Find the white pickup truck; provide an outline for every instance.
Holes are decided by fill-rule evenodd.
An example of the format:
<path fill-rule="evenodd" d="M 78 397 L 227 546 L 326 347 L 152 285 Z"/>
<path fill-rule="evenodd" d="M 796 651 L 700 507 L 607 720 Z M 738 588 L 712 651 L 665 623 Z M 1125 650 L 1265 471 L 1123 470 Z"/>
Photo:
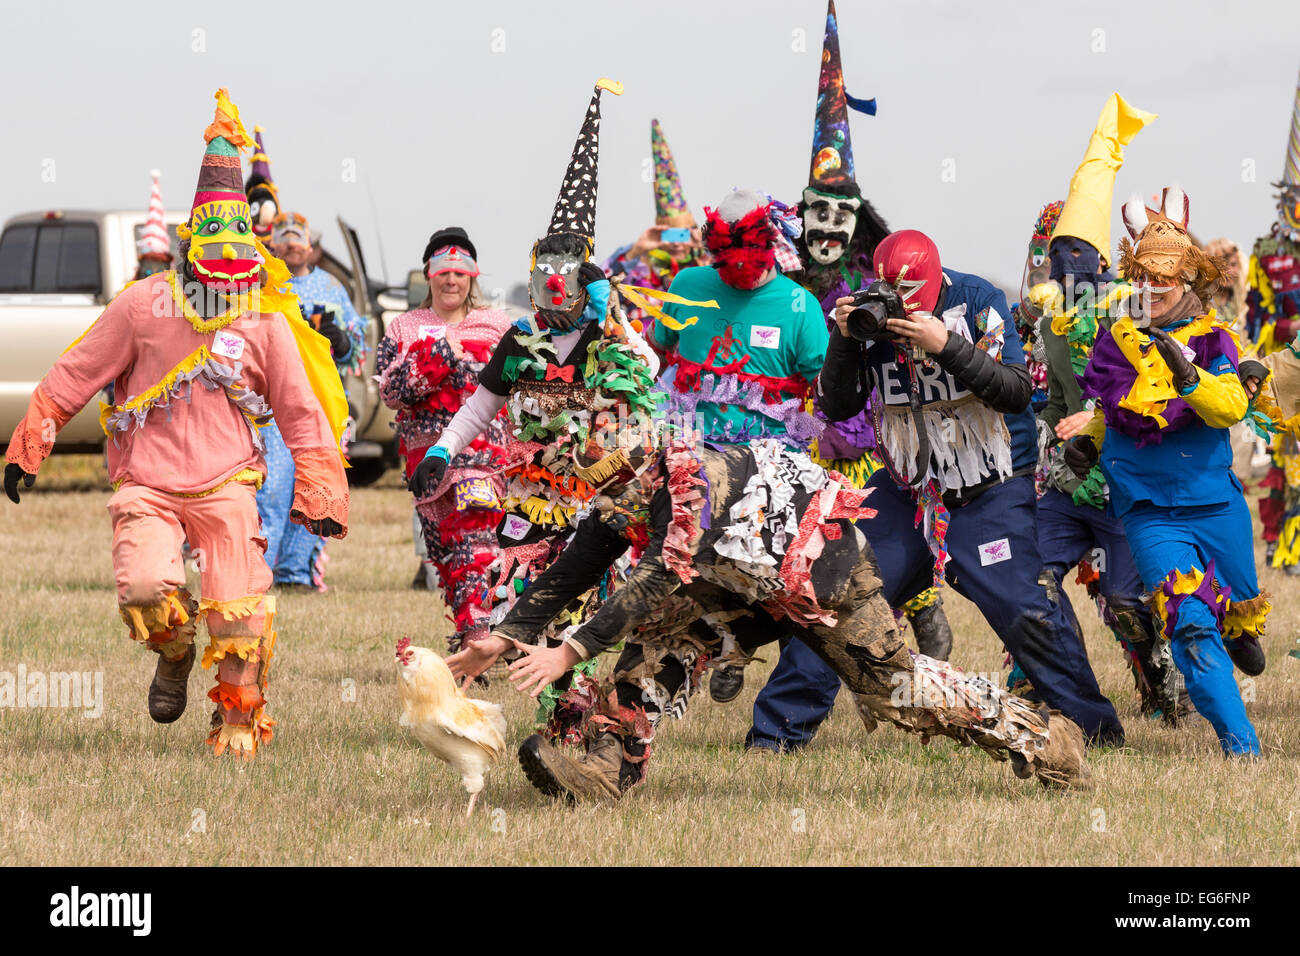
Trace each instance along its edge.
<path fill-rule="evenodd" d="M 136 241 L 145 222 L 145 211 L 67 211 L 32 212 L 7 219 L 0 237 L 0 433 L 0 443 L 5 443 L 24 414 L 35 386 L 65 348 L 89 327 L 115 295 L 133 278 L 137 267 Z M 347 376 L 345 384 L 355 425 L 349 447 L 349 478 L 355 484 L 371 484 L 398 461 L 391 412 L 381 401 L 373 378 L 375 349 L 388 320 L 408 307 L 406 289 L 388 289 L 368 278 L 355 231 L 339 219 L 350 266 L 325 250 L 319 265 L 347 286 L 358 313 L 369 316 L 367 363 L 362 376 Z M 98 452 L 106 439 L 98 420 L 98 402 L 91 402 L 61 431 L 54 453 Z M 170 211 L 163 216 L 176 254 L 175 226 L 189 218 L 186 212 Z"/>

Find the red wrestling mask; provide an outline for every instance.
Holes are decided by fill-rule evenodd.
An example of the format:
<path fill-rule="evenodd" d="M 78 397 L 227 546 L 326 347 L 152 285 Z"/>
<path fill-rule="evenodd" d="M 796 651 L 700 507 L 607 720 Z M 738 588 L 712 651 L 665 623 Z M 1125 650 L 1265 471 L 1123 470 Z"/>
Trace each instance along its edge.
<path fill-rule="evenodd" d="M 873 264 L 878 277 L 887 281 L 897 289 L 908 312 L 920 311 L 933 313 L 937 305 L 943 280 L 941 266 L 937 248 L 929 237 L 917 230 L 902 230 L 891 234 L 879 243 L 873 257 Z"/>

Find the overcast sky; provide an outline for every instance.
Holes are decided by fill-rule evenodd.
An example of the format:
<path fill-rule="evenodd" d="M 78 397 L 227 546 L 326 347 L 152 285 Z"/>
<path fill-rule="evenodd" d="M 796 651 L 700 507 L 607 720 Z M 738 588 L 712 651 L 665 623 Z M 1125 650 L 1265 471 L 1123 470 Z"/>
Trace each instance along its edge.
<path fill-rule="evenodd" d="M 0 175 L 0 218 L 33 209 L 146 207 L 149 168 L 161 168 L 166 206 L 189 210 L 215 88 L 226 85 L 248 128 L 262 124 L 285 207 L 305 213 L 337 251 L 336 214 L 359 228 L 372 275 L 399 280 L 418 260 L 429 233 L 446 224 L 464 225 L 478 246 L 485 288 L 507 287 L 525 278 L 531 242 L 543 233 L 594 81 L 603 75 L 625 83 L 624 97 L 604 96 L 596 253 L 602 257 L 649 225 L 654 211 L 648 177 L 650 118 L 660 118 L 697 218 L 732 186 L 756 186 L 792 202 L 806 185 L 825 0 L 599 0 L 367 3 L 0 2 L 0 68 L 5 96 Z M 847 88 L 855 97 L 878 97 L 878 116 L 852 115 L 852 137 L 859 184 L 893 228 L 919 228 L 935 238 L 945 264 L 1017 288 L 1030 230 L 1040 205 L 1063 196 L 1103 103 L 1113 90 L 1160 117 L 1132 142 L 1116 187 L 1115 210 L 1135 190 L 1147 195 L 1173 181 L 1191 198 L 1191 229 L 1203 238 L 1226 235 L 1247 246 L 1275 218 L 1271 182 L 1280 176 L 1300 60 L 1300 2 L 1137 2 L 1047 3 L 844 0 L 837 5 Z"/>

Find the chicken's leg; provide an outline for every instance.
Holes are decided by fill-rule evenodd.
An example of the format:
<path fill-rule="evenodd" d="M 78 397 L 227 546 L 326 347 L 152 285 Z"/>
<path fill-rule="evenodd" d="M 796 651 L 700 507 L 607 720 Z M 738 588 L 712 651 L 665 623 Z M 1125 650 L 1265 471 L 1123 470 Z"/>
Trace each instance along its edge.
<path fill-rule="evenodd" d="M 466 813 L 467 818 L 472 815 L 480 792 L 476 791 L 470 795 L 470 798 Z"/>

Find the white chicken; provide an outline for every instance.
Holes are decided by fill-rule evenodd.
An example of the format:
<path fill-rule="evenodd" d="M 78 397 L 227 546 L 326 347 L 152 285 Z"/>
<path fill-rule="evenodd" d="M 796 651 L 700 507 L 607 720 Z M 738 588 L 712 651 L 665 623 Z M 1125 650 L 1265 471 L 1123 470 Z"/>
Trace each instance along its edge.
<path fill-rule="evenodd" d="M 402 638 L 396 645 L 397 683 L 404 709 L 398 724 L 409 731 L 423 746 L 458 772 L 470 797 L 466 815 L 471 815 L 484 784 L 484 772 L 504 753 L 507 724 L 500 706 L 495 703 L 467 698 L 457 685 L 448 667 L 439 655 L 425 648 L 410 646 L 410 638 Z"/>

